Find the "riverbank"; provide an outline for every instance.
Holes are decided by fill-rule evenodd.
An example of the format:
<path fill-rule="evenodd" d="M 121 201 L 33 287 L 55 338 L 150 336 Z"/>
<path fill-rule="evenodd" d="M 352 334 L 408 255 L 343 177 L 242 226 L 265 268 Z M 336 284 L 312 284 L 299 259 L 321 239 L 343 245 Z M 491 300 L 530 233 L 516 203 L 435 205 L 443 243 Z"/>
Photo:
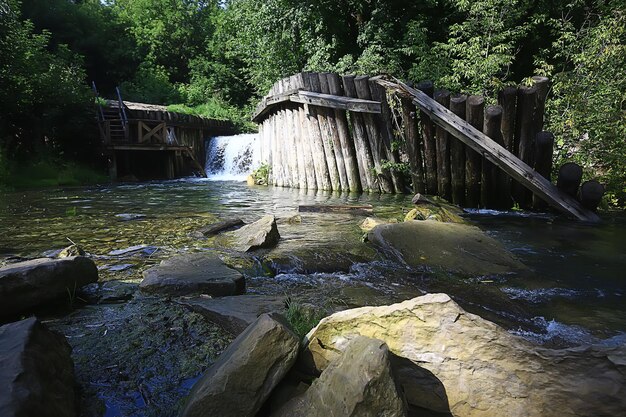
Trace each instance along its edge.
<path fill-rule="evenodd" d="M 26 190 L 72 186 L 83 186 L 99 184 L 108 184 L 110 180 L 105 171 L 104 168 L 100 169 L 84 164 L 68 161 L 43 159 L 43 160 L 19 164 L 14 164 L 7 161 L 0 161 L 0 190 Z"/>

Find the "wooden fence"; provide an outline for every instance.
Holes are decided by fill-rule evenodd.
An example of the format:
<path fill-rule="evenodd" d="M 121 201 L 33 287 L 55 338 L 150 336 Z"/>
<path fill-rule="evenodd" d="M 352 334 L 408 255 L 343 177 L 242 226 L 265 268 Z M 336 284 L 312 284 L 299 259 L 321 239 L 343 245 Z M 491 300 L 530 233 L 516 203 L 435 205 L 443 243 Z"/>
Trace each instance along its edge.
<path fill-rule="evenodd" d="M 411 192 L 438 195 L 462 207 L 477 208 L 510 209 L 515 205 L 524 209 L 545 209 L 548 204 L 579 219 L 596 221 L 598 217 L 573 198 L 550 183 L 554 136 L 543 130 L 544 112 L 549 80 L 544 77 L 534 77 L 534 86 L 505 87 L 498 95 L 498 105 L 486 105 L 484 97 L 453 94 L 445 90 L 435 91 L 431 82 L 418 83 L 414 88 L 401 82 L 375 77 L 306 72 L 277 81 L 258 106 L 253 119 L 259 126 L 261 142 L 261 160 L 270 165 L 270 183 L 276 186 L 339 191 L 398 193 Z"/>

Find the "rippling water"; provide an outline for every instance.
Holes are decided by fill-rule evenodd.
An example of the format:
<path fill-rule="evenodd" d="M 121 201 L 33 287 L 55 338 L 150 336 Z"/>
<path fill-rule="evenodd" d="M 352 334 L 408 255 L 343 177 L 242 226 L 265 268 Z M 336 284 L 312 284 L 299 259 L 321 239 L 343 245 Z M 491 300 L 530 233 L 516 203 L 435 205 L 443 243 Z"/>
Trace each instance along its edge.
<path fill-rule="evenodd" d="M 368 304 L 382 304 L 409 298 L 427 291 L 444 291 L 450 293 L 466 308 L 498 322 L 518 334 L 540 343 L 572 344 L 604 341 L 610 343 L 621 341 L 626 330 L 626 256 L 625 252 L 626 218 L 622 215 L 608 216 L 602 225 L 590 226 L 537 215 L 528 216 L 511 213 L 477 212 L 466 217 L 503 244 L 534 271 L 532 275 L 464 278 L 450 276 L 444 279 L 426 271 L 409 270 L 373 254 L 373 249 L 360 241 L 362 233 L 358 226 L 365 216 L 302 213 L 302 223 L 279 222 L 282 241 L 278 248 L 283 257 L 274 278 L 248 271 L 248 289 L 254 293 L 288 294 L 336 308 Z M 191 237 L 189 233 L 217 219 L 236 216 L 249 223 L 265 214 L 273 214 L 283 220 L 295 215 L 299 204 L 373 204 L 375 216 L 401 219 L 411 205 L 409 196 L 383 195 L 354 195 L 247 186 L 242 183 L 188 180 L 97 187 L 4 193 L 0 202 L 0 263 L 40 256 L 75 242 L 95 257 L 102 279 L 139 280 L 142 270 L 175 253 L 211 249 L 212 243 Z M 321 264 L 335 262 L 344 253 L 348 267 L 339 272 L 321 270 L 313 273 L 299 268 L 305 256 Z"/>

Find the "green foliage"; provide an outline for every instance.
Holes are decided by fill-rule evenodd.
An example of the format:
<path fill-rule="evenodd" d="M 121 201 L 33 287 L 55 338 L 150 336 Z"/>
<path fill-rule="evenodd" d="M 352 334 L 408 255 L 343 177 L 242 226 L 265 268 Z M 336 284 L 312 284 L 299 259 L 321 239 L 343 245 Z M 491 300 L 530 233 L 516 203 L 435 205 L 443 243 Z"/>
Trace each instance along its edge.
<path fill-rule="evenodd" d="M 170 77 L 165 68 L 157 65 L 153 65 L 148 62 L 143 62 L 139 67 L 137 72 L 132 80 L 124 82 L 119 86 L 124 100 L 153 104 L 159 104 L 161 105 L 181 101 L 181 96 L 178 89 L 170 82 Z"/>
<path fill-rule="evenodd" d="M 551 76 L 553 83 L 551 97 L 547 104 L 547 129 L 555 133 L 557 140 L 556 167 L 572 159 L 583 166 L 586 173 L 596 176 L 607 185 L 609 201 L 623 207 L 626 203 L 626 102 L 626 11 L 615 10 L 591 11 L 580 26 L 575 25 L 570 17 L 552 22 L 559 36 L 555 41 L 548 57 L 558 61 L 562 65 L 558 70 L 548 65 L 546 61 L 541 62 L 543 72 Z"/>
<path fill-rule="evenodd" d="M 199 116 L 221 120 L 228 120 L 234 123 L 237 127 L 239 131 L 246 132 L 253 132 L 257 131 L 257 126 L 250 121 L 248 109 L 244 109 L 238 108 L 216 97 L 209 97 L 204 103 L 192 107 L 182 104 L 174 104 L 168 106 L 168 110 L 185 114 L 189 114 Z"/>
<path fill-rule="evenodd" d="M 288 298 L 286 301 L 287 310 L 285 315 L 292 328 L 298 337 L 303 338 L 312 329 L 318 324 L 320 320 L 326 316 L 325 312 L 311 307 L 305 306 L 298 302 Z"/>
<path fill-rule="evenodd" d="M 49 158 L 39 160 L 35 162 L 23 162 L 19 164 L 11 164 L 7 166 L 5 179 L 0 178 L 0 185 L 4 184 L 5 188 L 20 189 L 31 189 L 62 186 L 74 186 L 86 184 L 97 184 L 109 182 L 109 178 L 102 172 L 87 166 L 69 162 L 65 163 L 57 159 Z"/>
<path fill-rule="evenodd" d="M 269 183 L 269 176 L 271 172 L 271 167 L 266 163 L 262 163 L 260 167 L 255 170 L 252 174 L 253 178 L 255 179 L 255 183 L 258 185 L 268 185 Z"/>

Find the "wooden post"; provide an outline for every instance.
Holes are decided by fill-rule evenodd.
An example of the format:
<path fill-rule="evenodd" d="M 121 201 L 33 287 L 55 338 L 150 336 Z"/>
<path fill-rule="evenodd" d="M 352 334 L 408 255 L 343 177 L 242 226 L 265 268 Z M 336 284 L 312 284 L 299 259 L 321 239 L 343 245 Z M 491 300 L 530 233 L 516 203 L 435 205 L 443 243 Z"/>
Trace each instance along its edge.
<path fill-rule="evenodd" d="M 328 109 L 322 108 L 315 108 L 315 113 L 316 113 L 320 129 L 322 146 L 323 146 L 326 163 L 330 180 L 330 186 L 329 190 L 337 191 L 341 188 L 338 169 L 333 147 L 332 136 L 327 116 L 328 112 Z M 321 93 L 321 85 L 318 73 L 309 73 L 310 87 L 310 91 L 314 92 Z"/>
<path fill-rule="evenodd" d="M 450 144 L 451 176 L 451 181 L 452 203 L 462 207 L 465 206 L 465 151 L 464 146 L 459 140 L 452 140 Z M 467 95 L 455 95 L 450 98 L 450 111 L 460 118 L 464 120 L 466 115 L 466 107 Z"/>
<path fill-rule="evenodd" d="M 466 207 L 479 208 L 480 206 L 481 186 L 480 182 L 481 176 L 481 168 L 482 162 L 480 154 L 466 146 L 465 151 L 465 169 Z M 484 121 L 484 98 L 481 96 L 473 95 L 467 98 L 466 121 L 476 129 L 482 132 Z"/>
<path fill-rule="evenodd" d="M 346 111 L 337 109 L 334 109 L 334 112 L 338 135 L 344 161 L 349 191 L 354 192 L 358 192 L 362 191 L 361 180 L 359 174 L 359 168 L 353 139 L 350 135 Z M 334 73 L 328 73 L 327 78 L 330 94 L 340 96 L 344 95 L 340 78 L 338 74 Z"/>
<path fill-rule="evenodd" d="M 554 136 L 551 132 L 541 131 L 536 135 L 535 144 L 535 164 L 534 168 L 537 173 L 541 175 L 549 181 L 551 181 L 552 162 L 554 141 Z M 533 208 L 536 210 L 545 210 L 549 206 L 543 200 L 535 195 L 533 195 Z"/>
<path fill-rule="evenodd" d="M 326 119 L 328 126 L 328 131 L 332 153 L 334 154 L 336 166 L 338 171 L 339 185 L 336 190 L 346 191 L 349 189 L 344 157 L 335 117 L 335 113 L 333 109 L 324 109 L 323 113 Z M 320 92 L 326 94 L 330 94 L 330 89 L 328 79 L 328 73 L 318 73 L 321 88 Z"/>
<path fill-rule="evenodd" d="M 498 104 L 502 106 L 503 112 L 502 116 L 501 129 L 505 147 L 507 150 L 517 156 L 518 154 L 518 150 L 515 146 L 515 126 L 517 99 L 517 87 L 509 86 L 500 91 L 498 95 Z"/>
<path fill-rule="evenodd" d="M 304 111 L 302 105 L 297 105 L 293 107 L 293 120 L 295 144 L 298 172 L 298 188 L 303 189 L 308 189 L 308 184 L 307 163 L 305 157 L 305 147 L 304 145 L 306 133 L 303 128 L 301 113 L 303 115 Z M 291 85 L 293 89 L 304 88 L 304 86 L 301 74 L 296 74 L 291 77 Z"/>
<path fill-rule="evenodd" d="M 117 160 L 115 151 L 111 150 L 109 156 L 108 161 L 109 159 L 109 167 L 108 165 L 110 179 L 113 181 L 117 181 L 118 177 L 118 171 Z"/>
<path fill-rule="evenodd" d="M 603 186 L 598 181 L 594 180 L 590 180 L 583 183 L 580 189 L 580 200 L 582 205 L 586 208 L 595 212 L 597 211 L 597 208 L 603 196 L 605 190 Z"/>
<path fill-rule="evenodd" d="M 437 171 L 436 152 L 435 129 L 435 125 L 425 112 L 420 112 L 420 122 L 422 133 L 424 153 L 424 161 L 426 185 L 426 194 L 437 194 Z M 417 84 L 416 88 L 432 98 L 434 94 L 434 85 L 432 81 L 425 80 Z"/>
<path fill-rule="evenodd" d="M 401 98 L 402 106 L 402 114 L 404 131 L 405 135 L 406 147 L 411 173 L 413 193 L 425 194 L 425 186 L 423 160 L 421 146 L 421 136 L 420 138 L 417 122 L 417 109 L 410 99 L 403 97 Z"/>
<path fill-rule="evenodd" d="M 372 99 L 381 103 L 381 115 L 374 115 L 374 119 L 378 121 L 379 130 L 383 140 L 384 153 L 386 156 L 386 160 L 394 164 L 400 164 L 400 156 L 398 150 L 394 148 L 393 144 L 396 139 L 393 130 L 393 115 L 387 99 L 386 89 L 376 82 L 381 76 L 370 78 L 369 83 Z M 390 168 L 391 179 L 396 193 L 404 193 L 405 187 L 404 180 L 401 172 L 393 168 Z"/>
<path fill-rule="evenodd" d="M 317 187 L 318 190 L 332 190 L 329 169 L 325 152 L 320 125 L 318 121 L 318 112 L 315 106 L 305 105 L 305 110 L 308 122 L 308 128 L 310 135 L 312 147 L 311 151 L 314 159 Z M 310 73 L 303 73 L 305 87 L 308 91 L 312 91 L 312 83 L 313 79 L 317 79 L 317 75 Z"/>
<path fill-rule="evenodd" d="M 573 162 L 569 162 L 562 165 L 559 170 L 558 175 L 557 184 L 557 188 L 568 195 L 572 197 L 577 197 L 578 191 L 579 186 L 581 181 L 583 172 L 581 167 L 577 164 Z"/>
<path fill-rule="evenodd" d="M 436 155 L 437 169 L 438 195 L 444 198 L 448 201 L 452 200 L 451 183 L 450 160 L 450 140 L 449 135 L 446 130 L 439 126 L 436 126 Z M 446 90 L 440 90 L 434 93 L 434 97 L 437 102 L 447 108 L 450 106 L 450 92 Z"/>
<path fill-rule="evenodd" d="M 537 91 L 536 104 L 536 110 L 534 120 L 535 128 L 534 132 L 541 132 L 543 128 L 544 123 L 544 119 L 545 105 L 548 92 L 549 88 L 549 78 L 542 76 L 533 76 L 532 79 L 534 81 L 534 85 Z"/>
<path fill-rule="evenodd" d="M 351 117 L 354 137 L 355 150 L 357 157 L 361 182 L 363 189 L 373 192 L 379 192 L 380 188 L 374 174 L 374 163 L 365 126 L 365 121 L 362 113 L 353 112 L 350 116 Z M 342 79 L 345 93 L 347 97 L 357 98 L 357 93 L 355 85 L 355 75 L 344 75 Z"/>
<path fill-rule="evenodd" d="M 391 179 L 389 170 L 382 167 L 382 159 L 384 159 L 384 145 L 378 125 L 372 114 L 364 113 L 363 117 L 374 165 L 376 172 L 377 181 L 382 192 L 387 193 L 394 193 L 395 190 Z M 371 95 L 368 76 L 357 76 L 354 80 L 355 87 L 357 92 L 357 97 L 361 99 L 372 100 Z"/>
<path fill-rule="evenodd" d="M 488 208 L 505 209 L 510 207 L 509 201 L 508 182 L 508 176 L 503 172 L 499 171 L 495 165 L 483 158 L 482 163 L 481 188 L 481 202 L 482 206 Z M 504 147 L 504 143 L 501 131 L 502 116 L 503 110 L 501 106 L 487 106 L 485 113 L 483 132 L 498 144 Z"/>
<path fill-rule="evenodd" d="M 535 113 L 537 97 L 537 91 L 535 87 L 529 87 L 521 86 L 518 90 L 518 96 L 515 143 L 516 143 L 520 159 L 530 166 L 534 166 L 534 150 L 535 128 Z M 531 204 L 532 193 L 518 183 L 515 183 L 513 189 L 515 200 L 521 209 L 529 209 Z"/>

